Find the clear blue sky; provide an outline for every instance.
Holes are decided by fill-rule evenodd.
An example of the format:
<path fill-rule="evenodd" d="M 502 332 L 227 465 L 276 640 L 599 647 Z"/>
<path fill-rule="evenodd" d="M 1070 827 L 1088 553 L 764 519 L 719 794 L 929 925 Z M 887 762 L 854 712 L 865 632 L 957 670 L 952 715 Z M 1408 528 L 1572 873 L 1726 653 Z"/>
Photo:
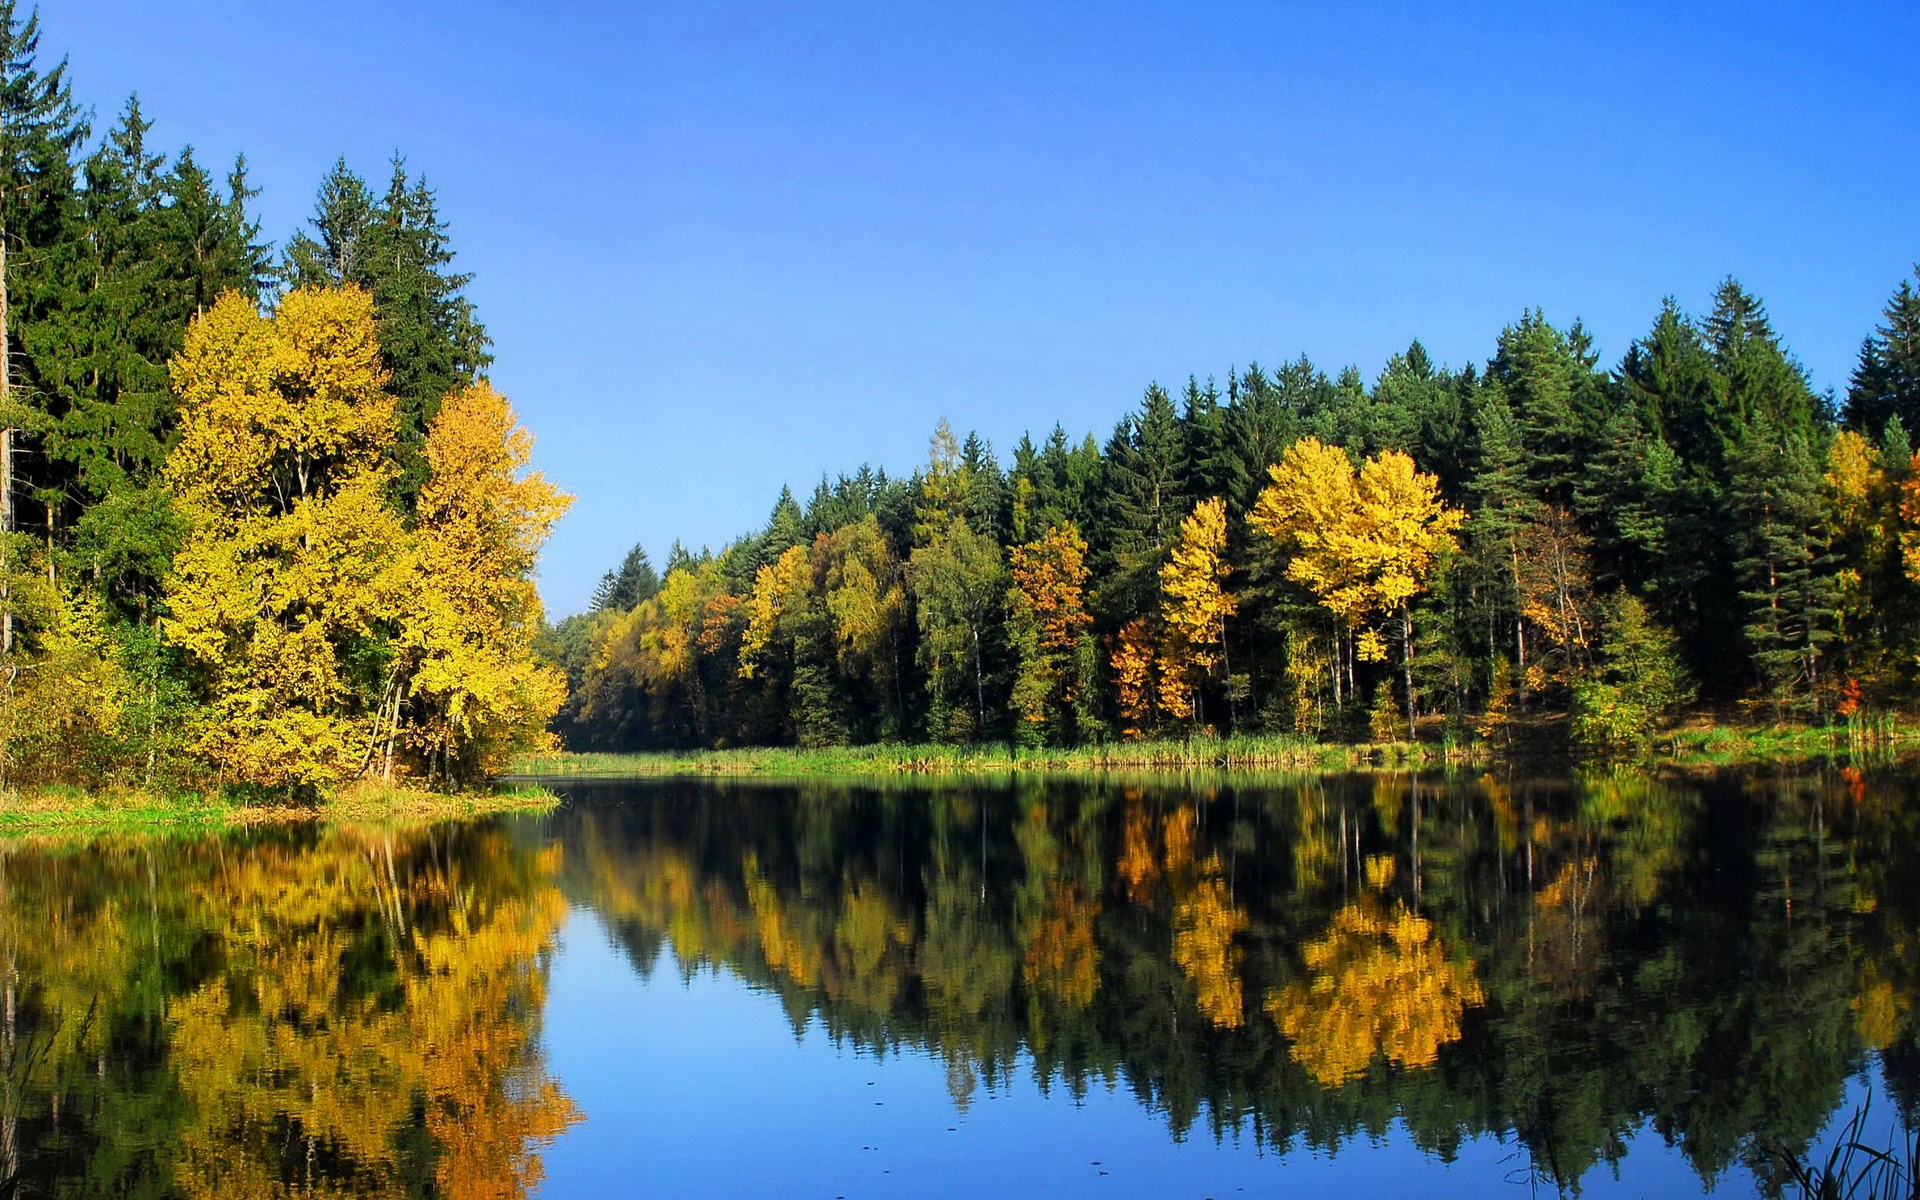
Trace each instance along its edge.
<path fill-rule="evenodd" d="M 1007 448 L 1024 429 L 1107 433 L 1146 385 L 1308 354 L 1330 370 L 1352 361 L 1369 374 L 1416 336 L 1445 362 L 1484 361 L 1501 326 L 1537 304 L 1557 323 L 1584 317 L 1612 364 L 1670 294 L 1697 312 L 1728 273 L 1758 292 L 1818 386 L 1843 388 L 1860 340 L 1920 253 L 1920 5 L 1407 5 L 916 3 L 498 5 L 64 0 L 44 10 L 45 49 L 71 54 L 76 89 L 106 119 L 137 89 L 163 146 L 191 142 L 211 166 L 248 153 L 266 233 L 279 242 L 303 220 L 320 177 L 338 154 L 377 180 L 396 148 L 436 187 L 497 356 L 494 376 L 539 438 L 538 464 L 579 499 L 546 551 L 542 589 L 556 615 L 583 608 L 596 578 L 638 540 L 660 561 L 673 538 L 716 545 L 759 524 L 783 482 L 804 496 L 823 470 L 912 467 L 940 415 Z"/>

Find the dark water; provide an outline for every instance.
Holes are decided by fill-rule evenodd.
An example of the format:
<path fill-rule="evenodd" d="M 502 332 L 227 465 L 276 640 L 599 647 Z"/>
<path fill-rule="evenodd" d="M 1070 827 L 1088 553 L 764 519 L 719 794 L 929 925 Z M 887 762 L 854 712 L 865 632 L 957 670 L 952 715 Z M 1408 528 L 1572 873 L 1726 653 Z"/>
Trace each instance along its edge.
<path fill-rule="evenodd" d="M 302 829 L 195 838 L 111 838 L 0 846 L 1 1173 L 24 1196 L 842 1196 L 1751 1195 L 1784 1180 L 1784 1156 L 1824 1156 L 1846 1118 L 1867 1103 L 1866 1137 L 1889 1146 L 1920 1116 L 1920 802 L 1911 779 L 1838 773 L 1697 782 L 1409 778 L 867 786 L 672 783 L 569 785 L 558 814 L 397 830 Z"/>

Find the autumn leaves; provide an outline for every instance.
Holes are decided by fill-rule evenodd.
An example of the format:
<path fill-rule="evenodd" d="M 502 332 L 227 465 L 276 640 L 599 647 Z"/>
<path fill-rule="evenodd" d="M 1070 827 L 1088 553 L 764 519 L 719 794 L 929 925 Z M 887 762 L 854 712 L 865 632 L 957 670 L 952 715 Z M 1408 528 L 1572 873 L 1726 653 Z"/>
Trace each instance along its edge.
<path fill-rule="evenodd" d="M 380 360 L 372 299 L 350 288 L 295 290 L 269 316 L 234 292 L 193 323 L 171 373 L 181 407 L 181 435 L 163 474 L 189 530 L 166 582 L 165 637 L 185 656 L 199 704 L 191 739 L 197 751 L 225 781 L 279 788 L 324 787 L 362 774 L 406 772 L 457 784 L 496 772 L 517 748 L 538 742 L 564 691 L 558 674 L 533 662 L 530 642 L 542 619 L 530 578 L 535 552 L 568 500 L 538 475 L 524 474 L 532 443 L 504 400 L 483 382 L 448 395 L 426 433 L 428 477 L 411 514 L 394 499 L 395 407 Z"/>
<path fill-rule="evenodd" d="M 1256 557 L 1280 556 L 1279 576 L 1307 593 L 1326 617 L 1324 651 L 1296 655 L 1329 671 L 1336 706 L 1351 698 L 1357 661 L 1378 663 L 1389 658 L 1389 635 L 1400 644 L 1409 718 L 1412 722 L 1413 601 L 1424 591 L 1440 560 L 1457 548 L 1456 535 L 1466 515 L 1442 501 L 1435 477 L 1417 471 L 1410 456 L 1390 449 L 1364 461 L 1357 471 L 1347 452 L 1308 436 L 1292 444 L 1269 470 L 1270 481 L 1247 516 Z M 1115 639 L 1111 659 L 1124 734 L 1132 738 L 1146 736 L 1160 716 L 1204 726 L 1204 688 L 1224 676 L 1229 704 L 1234 696 L 1224 624 L 1238 609 L 1238 598 L 1225 588 L 1230 575 L 1225 503 L 1217 498 L 1201 502 L 1186 519 L 1159 577 L 1161 600 L 1158 614 L 1129 622 Z"/>

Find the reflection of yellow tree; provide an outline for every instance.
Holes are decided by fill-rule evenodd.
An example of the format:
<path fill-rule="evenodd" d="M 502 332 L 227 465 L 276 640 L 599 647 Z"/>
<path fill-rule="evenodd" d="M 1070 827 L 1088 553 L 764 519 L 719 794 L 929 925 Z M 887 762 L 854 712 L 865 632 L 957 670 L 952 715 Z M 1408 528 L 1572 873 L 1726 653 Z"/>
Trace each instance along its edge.
<path fill-rule="evenodd" d="M 1094 921 L 1101 909 L 1097 900 L 1086 897 L 1077 883 L 1054 883 L 1049 889 L 1048 904 L 1027 945 L 1022 978 L 1035 990 L 1051 994 L 1072 1008 L 1084 1008 L 1091 1004 L 1097 989 L 1099 955 L 1094 936 Z"/>
<path fill-rule="evenodd" d="M 1135 904 L 1146 903 L 1160 874 L 1160 866 L 1153 847 L 1153 821 L 1143 807 L 1138 790 L 1129 789 L 1126 795 L 1122 847 L 1117 869 L 1119 875 L 1126 883 L 1128 899 Z"/>
<path fill-rule="evenodd" d="M 463 829 L 452 842 L 417 832 L 336 830 L 207 845 L 107 844 L 90 851 L 80 872 L 37 858 L 0 881 L 0 975 L 45 980 L 26 1003 L 58 1032 L 33 1104 L 58 1114 L 63 1096 L 87 1086 L 117 1105 L 130 1072 L 159 1071 L 164 1079 L 131 1111 L 168 1148 L 164 1164 L 132 1158 L 120 1170 L 164 1176 L 168 1193 L 194 1197 L 375 1196 L 517 1197 L 540 1180 L 538 1150 L 578 1116 L 547 1072 L 536 1041 L 548 960 L 565 906 L 557 889 L 558 851 L 526 852 L 496 830 Z M 128 1058 L 128 1030 L 147 1030 L 155 1052 Z M 123 1130 L 101 1117 L 108 1137 Z"/>
<path fill-rule="evenodd" d="M 1421 1067 L 1435 1062 L 1440 1047 L 1458 1039 L 1463 1011 L 1484 999 L 1471 965 L 1450 961 L 1432 923 L 1402 904 L 1369 893 L 1335 913 L 1325 933 L 1305 946 L 1304 958 L 1309 978 L 1269 992 L 1264 1008 L 1293 1043 L 1292 1054 L 1319 1082 L 1332 1087 L 1358 1077 L 1381 1055 L 1405 1067 Z"/>
<path fill-rule="evenodd" d="M 1196 1002 L 1201 1012 L 1218 1026 L 1237 1029 L 1243 1022 L 1243 990 L 1238 968 L 1240 954 L 1233 939 L 1248 927 L 1247 913 L 1232 900 L 1217 854 L 1196 864 L 1193 857 L 1194 808 L 1182 806 L 1165 820 L 1166 874 L 1174 899 L 1172 949 L 1173 961 L 1196 987 Z"/>
<path fill-rule="evenodd" d="M 216 879 L 216 904 L 234 918 L 219 930 L 227 966 L 171 1010 L 172 1059 L 192 1114 L 180 1140 L 176 1180 L 188 1195 L 208 1197 L 298 1195 L 401 1196 L 409 1189 L 404 1136 L 420 1110 L 436 1146 L 436 1193 L 452 1197 L 522 1197 L 541 1177 L 536 1147 L 558 1135 L 579 1115 L 544 1070 L 529 1018 L 544 1001 L 544 963 L 565 907 L 557 889 L 558 849 L 526 857 L 494 834 L 464 863 L 478 878 L 441 864 L 399 868 L 412 854 L 399 835 L 333 832 L 314 850 L 293 854 L 256 852 L 235 860 Z M 390 947 L 388 962 L 367 967 L 369 945 Z M 523 887 L 501 885 L 517 868 L 531 869 Z"/>

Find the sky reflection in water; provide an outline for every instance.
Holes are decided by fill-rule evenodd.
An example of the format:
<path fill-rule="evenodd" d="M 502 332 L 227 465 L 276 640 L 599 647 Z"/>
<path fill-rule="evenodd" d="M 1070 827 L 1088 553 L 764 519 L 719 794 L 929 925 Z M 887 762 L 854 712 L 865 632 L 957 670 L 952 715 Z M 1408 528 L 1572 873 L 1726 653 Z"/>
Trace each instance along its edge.
<path fill-rule="evenodd" d="M 1920 814 L 1909 779 L 1834 773 L 1778 781 L 1374 779 L 860 786 L 676 783 L 570 785 L 570 806 L 550 816 L 408 830 L 299 830 L 8 846 L 1 857 L 0 952 L 8 992 L 0 1177 L 18 1172 L 24 1195 L 799 1195 L 1480 1195 L 1578 1188 L 1584 1195 L 1746 1194 L 1872 1086 L 1876 1135 L 1889 1141 L 1920 1095 L 1913 1001 L 1920 978 Z"/>

